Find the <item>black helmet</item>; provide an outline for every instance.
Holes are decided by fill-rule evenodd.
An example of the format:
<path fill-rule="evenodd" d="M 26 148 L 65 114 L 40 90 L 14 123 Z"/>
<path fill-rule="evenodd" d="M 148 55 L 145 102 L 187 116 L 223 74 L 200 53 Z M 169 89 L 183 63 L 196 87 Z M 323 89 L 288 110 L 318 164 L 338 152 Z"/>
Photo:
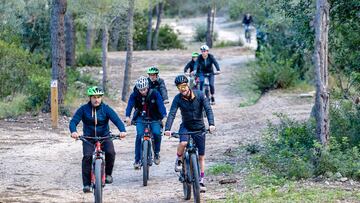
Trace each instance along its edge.
<path fill-rule="evenodd" d="M 175 84 L 176 86 L 183 83 L 188 83 L 188 78 L 184 75 L 178 75 L 175 79 Z"/>

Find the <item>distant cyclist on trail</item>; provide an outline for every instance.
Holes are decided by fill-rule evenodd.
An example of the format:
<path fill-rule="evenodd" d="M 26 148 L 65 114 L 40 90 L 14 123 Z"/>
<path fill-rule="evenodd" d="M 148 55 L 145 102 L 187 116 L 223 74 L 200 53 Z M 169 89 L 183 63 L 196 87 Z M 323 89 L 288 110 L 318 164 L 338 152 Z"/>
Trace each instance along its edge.
<path fill-rule="evenodd" d="M 90 88 L 86 91 L 90 101 L 86 104 L 81 106 L 76 112 L 70 122 L 69 126 L 72 138 L 78 139 L 80 135 L 78 133 L 76 127 L 81 120 L 83 123 L 83 135 L 85 136 L 92 137 L 96 136 L 103 137 L 110 135 L 109 122 L 110 119 L 116 126 L 120 132 L 120 137 L 126 137 L 126 132 L 124 124 L 116 113 L 111 107 L 106 104 L 102 102 L 102 97 L 104 93 L 102 89 L 95 86 Z M 88 144 L 90 143 L 83 142 L 82 176 L 83 184 L 83 190 L 85 193 L 90 192 L 91 188 L 91 168 L 92 158 L 94 150 L 94 145 Z M 103 141 L 103 147 L 102 149 L 105 153 L 105 164 L 106 162 L 105 170 L 106 178 L 105 182 L 109 184 L 113 182 L 112 174 L 115 158 L 115 152 L 114 148 L 113 141 L 109 140 Z M 89 142 L 93 142 L 92 140 L 88 140 Z"/>
<path fill-rule="evenodd" d="M 190 75 L 190 87 L 193 89 L 198 89 L 198 86 L 199 78 L 194 75 L 194 69 L 195 63 L 199 55 L 199 53 L 197 52 L 193 52 L 192 54 L 192 58 L 187 64 L 184 68 L 184 74 L 186 75 Z"/>
<path fill-rule="evenodd" d="M 253 19 L 251 15 L 248 13 L 245 15 L 244 16 L 242 23 L 244 27 L 245 33 L 245 39 L 246 39 L 249 44 L 251 40 L 250 39 L 250 26 L 252 22 L 253 24 Z M 249 40 L 246 35 L 249 34 Z"/>
<path fill-rule="evenodd" d="M 220 74 L 220 68 L 218 63 L 215 58 L 212 54 L 209 54 L 209 47 L 206 45 L 202 45 L 200 48 L 201 53 L 198 57 L 195 63 L 194 67 L 194 71 L 197 76 L 199 76 L 200 80 L 200 90 L 202 91 L 203 89 L 205 77 L 207 77 L 209 81 L 210 90 L 211 98 L 210 96 L 211 102 L 211 104 L 215 104 L 215 100 L 214 96 L 215 92 L 215 88 L 214 84 L 215 82 L 215 78 L 214 74 Z M 214 73 L 213 66 L 214 65 L 217 71 L 215 72 Z"/>

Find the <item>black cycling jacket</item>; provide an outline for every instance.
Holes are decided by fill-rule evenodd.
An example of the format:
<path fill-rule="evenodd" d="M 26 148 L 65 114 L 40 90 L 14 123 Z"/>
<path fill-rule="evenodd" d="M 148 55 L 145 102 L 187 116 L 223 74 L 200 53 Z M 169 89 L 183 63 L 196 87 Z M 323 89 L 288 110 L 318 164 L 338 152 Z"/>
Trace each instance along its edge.
<path fill-rule="evenodd" d="M 168 117 L 166 123 L 165 130 L 169 131 L 171 128 L 177 112 L 178 108 L 180 108 L 182 118 L 182 122 L 187 129 L 192 131 L 203 130 L 205 126 L 203 115 L 203 109 L 205 109 L 209 125 L 215 125 L 214 121 L 214 117 L 208 98 L 207 100 L 202 92 L 198 90 L 191 91 L 195 96 L 195 98 L 191 100 L 186 100 L 180 93 L 176 95 L 172 103 Z"/>
<path fill-rule="evenodd" d="M 205 60 L 202 56 L 203 55 L 199 55 L 196 61 L 194 66 L 194 70 L 197 74 L 202 73 L 214 73 L 213 66 L 214 65 L 218 72 L 219 70 L 220 72 L 220 68 L 218 63 L 212 54 L 208 54 L 208 56 Z"/>

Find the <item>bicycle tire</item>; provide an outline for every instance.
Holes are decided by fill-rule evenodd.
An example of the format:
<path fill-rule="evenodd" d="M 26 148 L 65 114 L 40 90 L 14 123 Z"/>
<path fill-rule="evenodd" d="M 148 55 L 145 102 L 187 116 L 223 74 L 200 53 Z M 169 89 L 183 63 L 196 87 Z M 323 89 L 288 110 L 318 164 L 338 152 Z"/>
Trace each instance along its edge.
<path fill-rule="evenodd" d="M 102 203 L 102 188 L 103 190 L 102 183 L 102 160 L 100 159 L 96 159 L 95 162 L 95 168 L 94 166 L 95 172 L 95 180 L 94 193 L 95 203 Z"/>
<path fill-rule="evenodd" d="M 146 140 L 144 140 L 143 143 L 142 165 L 143 173 L 143 186 L 147 186 L 147 184 L 149 177 L 149 169 L 148 158 L 149 142 Z"/>
<path fill-rule="evenodd" d="M 191 154 L 190 159 L 191 159 L 190 164 L 191 162 L 191 168 L 193 176 L 192 185 L 193 183 L 193 190 L 194 202 L 196 203 L 200 203 L 200 190 L 199 175 L 198 160 L 198 156 L 197 158 L 196 154 Z"/>
<path fill-rule="evenodd" d="M 186 169 L 185 165 L 186 161 L 183 165 L 182 171 L 183 177 L 184 175 L 183 185 L 184 199 L 186 200 L 190 200 L 191 198 L 191 183 L 189 183 L 189 179 L 186 174 L 185 167 Z"/>

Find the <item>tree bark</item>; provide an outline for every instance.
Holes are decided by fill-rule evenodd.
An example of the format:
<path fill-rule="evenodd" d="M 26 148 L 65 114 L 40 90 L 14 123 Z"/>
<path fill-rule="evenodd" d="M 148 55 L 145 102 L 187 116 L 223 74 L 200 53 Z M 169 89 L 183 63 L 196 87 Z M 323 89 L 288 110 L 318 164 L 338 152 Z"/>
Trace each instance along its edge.
<path fill-rule="evenodd" d="M 67 0 L 52 0 L 51 21 L 51 36 L 52 58 L 52 80 L 58 80 L 58 101 L 60 105 L 63 104 L 67 88 L 66 84 L 65 57 L 66 57 L 65 52 L 65 43 L 64 22 L 64 18 L 66 10 L 67 4 Z"/>
<path fill-rule="evenodd" d="M 314 60 L 315 64 L 316 86 L 315 109 L 316 129 L 316 133 L 319 140 L 324 146 L 328 144 L 329 138 L 329 98 L 328 79 L 329 75 L 328 68 L 328 42 L 329 20 L 329 5 L 327 0 L 317 0 L 316 3 L 315 31 L 315 45 Z"/>
<path fill-rule="evenodd" d="M 159 32 L 161 21 L 162 14 L 163 12 L 163 8 L 164 2 L 159 2 L 157 5 L 156 9 L 157 13 L 157 21 L 154 33 L 153 48 L 153 50 L 157 50 L 158 48 L 158 42 Z"/>
<path fill-rule="evenodd" d="M 211 49 L 212 45 L 211 32 L 211 11 L 212 9 L 210 5 L 208 7 L 207 20 L 207 24 L 206 39 L 206 43 Z"/>
<path fill-rule="evenodd" d="M 211 13 L 212 14 L 211 17 L 211 42 L 210 49 L 213 45 L 214 37 L 214 24 L 216 12 L 216 7 L 214 3 L 213 6 Z"/>
<path fill-rule="evenodd" d="M 116 17 L 116 19 L 115 19 L 111 30 L 110 31 L 111 35 L 110 40 L 110 45 L 113 51 L 117 51 L 118 49 L 118 45 L 120 37 L 121 27 L 121 19 L 120 17 Z"/>
<path fill-rule="evenodd" d="M 102 66 L 103 72 L 102 83 L 102 87 L 105 93 L 107 90 L 107 76 L 108 58 L 108 39 L 109 37 L 108 33 L 108 29 L 107 25 L 105 25 L 103 26 L 102 35 Z"/>
<path fill-rule="evenodd" d="M 86 49 L 87 51 L 91 51 L 93 46 L 94 39 L 95 29 L 94 31 L 93 25 L 89 24 L 87 28 L 86 37 Z"/>
<path fill-rule="evenodd" d="M 148 21 L 147 36 L 147 50 L 151 50 L 152 38 L 152 17 L 153 13 L 152 10 L 153 12 L 152 0 L 149 0 L 149 4 L 148 19 L 149 17 Z"/>
<path fill-rule="evenodd" d="M 128 98 L 130 90 L 131 71 L 132 67 L 132 63 L 133 43 L 133 28 L 134 6 L 134 1 L 136 0 L 129 0 L 129 4 L 127 20 L 128 24 L 127 29 L 127 50 L 125 66 L 124 74 L 124 78 L 122 94 L 122 101 L 126 102 Z"/>
<path fill-rule="evenodd" d="M 76 62 L 75 60 L 76 36 L 76 32 L 74 24 L 74 14 L 68 11 L 65 16 L 65 37 L 66 57 L 66 65 L 69 66 L 74 67 Z"/>

